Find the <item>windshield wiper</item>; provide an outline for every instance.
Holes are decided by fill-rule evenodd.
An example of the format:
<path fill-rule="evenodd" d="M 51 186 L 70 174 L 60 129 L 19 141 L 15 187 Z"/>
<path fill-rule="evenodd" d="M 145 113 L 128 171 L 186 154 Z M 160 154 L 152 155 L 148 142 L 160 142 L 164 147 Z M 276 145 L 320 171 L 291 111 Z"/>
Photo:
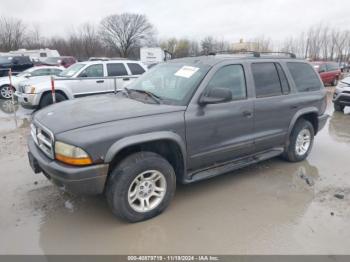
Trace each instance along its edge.
<path fill-rule="evenodd" d="M 125 87 L 126 88 L 124 88 L 129 96 L 130 92 L 137 92 L 142 94 L 146 94 L 147 96 L 152 98 L 156 103 L 160 104 L 162 99 L 162 98 L 149 91 L 138 89 L 129 89 Z"/>

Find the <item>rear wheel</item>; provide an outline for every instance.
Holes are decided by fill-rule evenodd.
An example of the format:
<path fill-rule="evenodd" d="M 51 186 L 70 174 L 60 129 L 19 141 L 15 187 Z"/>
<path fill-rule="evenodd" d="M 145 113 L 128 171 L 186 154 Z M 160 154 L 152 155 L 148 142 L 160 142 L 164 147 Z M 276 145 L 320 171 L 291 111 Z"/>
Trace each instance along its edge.
<path fill-rule="evenodd" d="M 50 93 L 45 93 L 41 99 L 39 106 L 41 108 L 43 108 L 49 105 L 53 104 L 52 94 Z M 60 93 L 56 93 L 55 95 L 57 104 L 59 102 L 61 102 L 67 100 L 67 99 L 64 95 Z"/>
<path fill-rule="evenodd" d="M 136 222 L 146 220 L 158 215 L 168 206 L 175 193 L 176 183 L 175 173 L 168 161 L 159 155 L 151 152 L 139 152 L 126 157 L 120 164 L 116 166 L 110 175 L 106 187 L 106 197 L 113 214 L 121 218 L 130 222 Z"/>
<path fill-rule="evenodd" d="M 334 103 L 334 110 L 339 112 L 343 112 L 343 111 L 345 107 L 337 103 Z"/>
<path fill-rule="evenodd" d="M 309 154 L 313 145 L 314 135 L 314 130 L 313 126 L 310 122 L 303 119 L 299 119 L 295 125 L 290 136 L 289 144 L 284 153 L 283 156 L 285 159 L 291 162 L 296 162 L 304 160 Z"/>
<path fill-rule="evenodd" d="M 4 85 L 0 87 L 0 97 L 4 99 L 11 99 L 12 97 L 12 92 L 16 91 L 9 85 Z"/>

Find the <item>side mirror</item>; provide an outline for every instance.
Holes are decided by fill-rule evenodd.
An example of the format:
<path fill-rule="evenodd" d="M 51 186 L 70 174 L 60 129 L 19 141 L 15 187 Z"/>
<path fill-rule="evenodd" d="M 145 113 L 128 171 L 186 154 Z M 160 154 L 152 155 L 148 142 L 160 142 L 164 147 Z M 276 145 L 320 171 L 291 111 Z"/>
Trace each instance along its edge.
<path fill-rule="evenodd" d="M 86 78 L 87 76 L 87 74 L 85 73 L 81 73 L 79 76 L 79 77 Z"/>
<path fill-rule="evenodd" d="M 199 105 L 213 104 L 231 101 L 232 99 L 232 92 L 230 89 L 226 88 L 214 88 L 210 90 L 208 94 L 204 95 L 203 94 L 199 100 Z"/>
<path fill-rule="evenodd" d="M 320 71 L 319 69 L 319 73 L 323 73 L 327 71 L 325 69 L 321 69 Z"/>
<path fill-rule="evenodd" d="M 27 74 L 25 74 L 24 77 L 26 78 L 30 78 L 31 76 L 31 74 L 29 73 Z"/>

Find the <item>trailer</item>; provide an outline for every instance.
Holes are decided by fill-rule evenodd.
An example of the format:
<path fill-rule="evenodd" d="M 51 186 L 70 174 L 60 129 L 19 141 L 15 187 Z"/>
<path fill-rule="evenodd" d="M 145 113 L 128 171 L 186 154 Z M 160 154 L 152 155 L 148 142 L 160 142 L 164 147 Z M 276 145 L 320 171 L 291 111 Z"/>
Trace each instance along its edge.
<path fill-rule="evenodd" d="M 25 49 L 19 49 L 14 51 L 10 51 L 6 53 L 0 53 L 0 56 L 29 56 L 32 61 L 37 62 L 42 61 L 48 57 L 58 57 L 60 56 L 59 51 L 46 48 L 42 49 L 29 50 Z"/>

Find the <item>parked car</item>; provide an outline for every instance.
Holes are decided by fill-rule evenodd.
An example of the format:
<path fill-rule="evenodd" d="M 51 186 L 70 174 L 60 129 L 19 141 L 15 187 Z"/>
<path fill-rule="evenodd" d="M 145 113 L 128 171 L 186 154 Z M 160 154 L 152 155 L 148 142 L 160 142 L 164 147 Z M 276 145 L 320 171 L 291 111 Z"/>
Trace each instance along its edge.
<path fill-rule="evenodd" d="M 336 111 L 343 111 L 346 106 L 350 106 L 350 77 L 346 77 L 339 82 L 333 95 L 333 99 L 334 109 Z"/>
<path fill-rule="evenodd" d="M 114 77 L 120 77 L 116 81 L 116 85 L 120 90 L 126 85 L 145 72 L 147 68 L 137 61 L 127 60 L 111 60 L 107 61 L 89 61 L 76 63 L 61 73 L 55 80 L 56 102 L 61 102 L 65 100 L 83 97 L 86 96 L 103 94 L 116 92 L 115 91 Z M 42 108 L 51 104 L 52 104 L 51 85 L 50 79 L 45 78 L 41 79 L 32 80 L 21 83 L 20 87 L 16 94 L 21 105 L 26 108 Z"/>
<path fill-rule="evenodd" d="M 27 69 L 31 67 L 33 67 L 33 63 L 28 56 L 0 56 L 0 77 L 7 76 L 10 68 L 12 70 L 12 74 L 14 75 Z"/>
<path fill-rule="evenodd" d="M 341 72 L 345 72 L 343 73 L 348 72 L 349 72 L 349 67 L 350 65 L 348 63 L 344 62 L 343 61 L 340 65 Z"/>
<path fill-rule="evenodd" d="M 341 71 L 339 66 L 338 64 L 334 62 L 330 62 L 316 61 L 317 62 L 312 62 L 316 71 L 318 71 L 324 84 L 329 84 L 333 86 L 336 86 L 339 80 L 341 75 Z"/>
<path fill-rule="evenodd" d="M 176 182 L 189 183 L 209 178 L 280 155 L 292 162 L 302 161 L 309 155 L 316 135 L 324 126 L 328 117 L 325 113 L 327 103 L 326 92 L 320 78 L 308 62 L 291 58 L 265 57 L 244 57 L 240 56 L 210 56 L 178 59 L 157 65 L 116 95 L 101 96 L 63 102 L 38 111 L 35 115 L 31 127 L 31 137 L 28 142 L 30 163 L 35 173 L 43 172 L 53 182 L 77 193 L 88 194 L 105 194 L 110 208 L 115 215 L 132 222 L 145 220 L 160 214 L 169 204 L 175 193 Z"/>
<path fill-rule="evenodd" d="M 70 56 L 62 56 L 60 57 L 49 57 L 42 61 L 41 63 L 42 65 L 55 66 L 61 66 L 65 68 L 67 68 L 77 62 L 77 61 L 74 57 Z"/>
<path fill-rule="evenodd" d="M 10 99 L 12 96 L 12 92 L 17 90 L 20 83 L 24 81 L 34 77 L 52 75 L 56 75 L 60 74 L 63 70 L 62 68 L 58 67 L 39 66 L 41 67 L 33 67 L 26 70 L 14 76 L 12 76 L 12 87 L 11 89 L 9 77 L 8 76 L 0 77 L 0 98 L 6 99 Z"/>

